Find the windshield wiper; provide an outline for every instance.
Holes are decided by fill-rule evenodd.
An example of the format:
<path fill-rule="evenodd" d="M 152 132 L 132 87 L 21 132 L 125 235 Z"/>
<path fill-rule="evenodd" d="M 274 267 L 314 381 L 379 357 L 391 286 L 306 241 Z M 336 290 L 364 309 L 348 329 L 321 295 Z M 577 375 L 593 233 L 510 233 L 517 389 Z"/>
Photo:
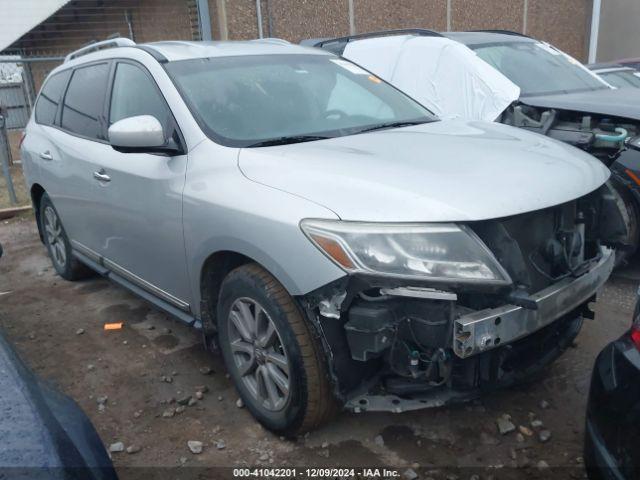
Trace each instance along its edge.
<path fill-rule="evenodd" d="M 291 144 L 325 139 L 334 138 L 330 136 L 312 135 L 299 135 L 297 136 L 287 136 L 279 137 L 258 142 L 248 145 L 244 148 L 262 147 Z"/>
<path fill-rule="evenodd" d="M 411 126 L 418 125 L 431 122 L 431 120 L 417 120 L 415 121 L 400 121 L 383 123 L 375 125 L 362 129 L 357 132 L 358 133 L 368 132 L 378 130 Z"/>

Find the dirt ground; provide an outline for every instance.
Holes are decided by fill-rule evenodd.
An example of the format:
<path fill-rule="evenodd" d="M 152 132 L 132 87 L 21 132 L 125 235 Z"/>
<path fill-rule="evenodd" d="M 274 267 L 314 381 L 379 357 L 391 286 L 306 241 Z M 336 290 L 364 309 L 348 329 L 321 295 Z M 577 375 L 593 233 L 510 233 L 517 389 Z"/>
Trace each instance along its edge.
<path fill-rule="evenodd" d="M 8 187 L 4 176 L 0 170 L 0 209 L 5 208 L 28 205 L 30 201 L 29 193 L 28 193 L 22 170 L 21 164 L 15 164 L 10 167 L 10 172 L 17 200 L 17 204 L 15 205 L 11 203 L 8 191 Z"/>
<path fill-rule="evenodd" d="M 76 401 L 93 421 L 106 446 L 118 441 L 142 448 L 137 454 L 115 453 L 112 458 L 121 478 L 231 478 L 233 466 L 298 467 L 298 476 L 305 477 L 304 467 L 389 467 L 410 479 L 412 468 L 422 479 L 583 478 L 582 456 L 583 421 L 592 365 L 598 351 L 628 328 L 639 278 L 634 268 L 617 275 L 606 284 L 596 305 L 596 321 L 586 321 L 576 345 L 550 368 L 543 380 L 519 388 L 496 393 L 470 405 L 398 414 L 341 414 L 333 423 L 296 441 L 283 440 L 262 429 L 244 408 L 236 406 L 237 397 L 220 360 L 203 350 L 198 333 L 168 317 L 121 288 L 99 277 L 71 284 L 56 276 L 38 238 L 34 222 L 29 217 L 0 223 L 0 239 L 6 254 L 0 261 L 0 324 L 23 358 L 42 379 L 52 382 Z M 204 384 L 208 389 L 203 399 L 168 419 L 162 413 L 177 406 L 171 399 L 182 399 Z M 529 427 L 534 435 L 498 434 L 495 420 L 504 413 L 511 415 L 515 425 Z M 540 419 L 552 437 L 544 443 L 538 437 L 539 429 L 531 428 L 531 419 Z M 186 446 L 188 440 L 204 441 L 204 452 L 193 455 Z M 104 322 L 124 321 L 123 330 L 103 331 Z M 109 396 L 104 409 L 98 406 L 97 397 Z M 203 374 L 201 368 L 210 367 L 214 373 Z"/>

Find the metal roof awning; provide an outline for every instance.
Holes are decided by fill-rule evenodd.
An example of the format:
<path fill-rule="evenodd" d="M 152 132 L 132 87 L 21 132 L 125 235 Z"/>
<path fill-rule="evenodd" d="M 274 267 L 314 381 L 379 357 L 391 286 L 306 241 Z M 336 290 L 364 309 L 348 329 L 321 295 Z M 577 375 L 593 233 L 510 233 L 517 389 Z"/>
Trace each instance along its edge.
<path fill-rule="evenodd" d="M 7 48 L 38 25 L 44 21 L 69 2 L 71 0 L 0 0 L 0 52 Z"/>

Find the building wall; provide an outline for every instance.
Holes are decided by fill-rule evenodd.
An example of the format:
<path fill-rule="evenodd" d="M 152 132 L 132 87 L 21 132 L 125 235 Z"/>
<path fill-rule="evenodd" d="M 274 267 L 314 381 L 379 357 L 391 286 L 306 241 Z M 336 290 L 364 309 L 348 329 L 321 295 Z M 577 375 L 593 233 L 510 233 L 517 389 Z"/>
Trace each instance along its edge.
<path fill-rule="evenodd" d="M 592 4 L 592 0 L 353 0 L 353 23 L 357 33 L 380 30 L 416 27 L 445 31 L 450 23 L 450 30 L 503 29 L 524 32 L 526 22 L 526 33 L 552 44 L 581 60 L 586 61 Z M 302 39 L 346 35 L 350 33 L 349 16 L 349 0 L 261 0 L 262 19 L 264 36 L 275 36 L 297 43 Z M 229 39 L 255 38 L 257 34 L 256 0 L 209 0 L 211 11 L 213 37 L 217 39 L 225 38 L 221 35 L 219 9 L 225 8 Z M 638 0 L 624 0 L 640 4 Z"/>
<path fill-rule="evenodd" d="M 528 24 L 527 31 L 529 35 L 546 41 L 552 44 L 581 61 L 586 63 L 588 56 L 588 47 L 592 7 L 592 0 L 528 0 Z"/>
<path fill-rule="evenodd" d="M 307 38 L 339 36 L 351 33 L 350 18 L 356 32 L 415 27 L 439 30 L 507 29 L 526 33 L 552 43 L 581 60 L 586 60 L 592 0 L 261 0 L 263 35 L 279 37 L 294 42 Z M 100 0 L 74 0 L 2 53 L 18 52 L 26 56 L 63 55 L 93 40 L 100 40 L 118 32 L 121 36 L 133 36 L 138 43 L 167 39 L 181 39 L 190 40 L 199 38 L 196 0 L 110 0 L 106 3 Z M 215 39 L 246 39 L 258 37 L 258 23 L 255 0 L 209 0 L 212 34 Z M 606 26 L 619 23 L 629 9 L 634 9 L 640 17 L 640 0 L 617 0 L 603 3 L 603 28 L 613 40 L 602 39 L 602 48 L 605 53 L 608 44 L 617 44 L 621 36 L 640 38 L 633 25 L 629 31 Z M 38 88 L 51 65 L 34 66 L 34 81 Z M 611 6 L 628 3 L 628 8 Z"/>
<path fill-rule="evenodd" d="M 636 0 L 602 0 L 597 55 L 597 61 L 602 62 L 632 57 L 640 57 L 640 1 Z"/>

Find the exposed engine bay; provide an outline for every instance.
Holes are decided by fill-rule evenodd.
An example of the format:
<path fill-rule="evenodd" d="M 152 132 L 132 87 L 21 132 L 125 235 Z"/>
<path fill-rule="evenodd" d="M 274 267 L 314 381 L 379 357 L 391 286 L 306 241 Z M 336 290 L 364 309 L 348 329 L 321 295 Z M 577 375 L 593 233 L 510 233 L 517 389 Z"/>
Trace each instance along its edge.
<path fill-rule="evenodd" d="M 640 239 L 640 227 L 638 223 L 640 196 L 637 169 L 640 164 L 640 146 L 638 142 L 640 131 L 640 123 L 629 119 L 596 114 L 536 107 L 516 102 L 502 113 L 498 121 L 505 124 L 525 129 L 548 136 L 581 149 L 593 155 L 612 170 L 612 183 L 618 208 L 626 226 L 627 236 L 618 246 L 618 255 L 617 264 L 621 264 L 637 250 Z"/>
<path fill-rule="evenodd" d="M 636 137 L 640 132 L 640 125 L 627 119 L 593 114 L 535 107 L 520 103 L 516 103 L 503 112 L 499 120 L 505 124 L 533 131 L 572 145 L 586 151 L 595 156 L 609 166 L 616 160 L 623 149 L 627 140 Z"/>
<path fill-rule="evenodd" d="M 435 284 L 373 276 L 353 275 L 308 294 L 301 302 L 323 342 L 333 378 L 335 393 L 350 409 L 398 411 L 435 406 L 472 397 L 484 390 L 513 384 L 540 370 L 568 348 L 579 331 L 583 318 L 594 318 L 588 304 L 613 269 L 613 250 L 626 235 L 625 226 L 617 207 L 615 192 L 608 183 L 597 190 L 579 199 L 554 207 L 505 218 L 467 223 L 468 227 L 494 255 L 511 280 L 510 285 L 456 284 Z"/>

